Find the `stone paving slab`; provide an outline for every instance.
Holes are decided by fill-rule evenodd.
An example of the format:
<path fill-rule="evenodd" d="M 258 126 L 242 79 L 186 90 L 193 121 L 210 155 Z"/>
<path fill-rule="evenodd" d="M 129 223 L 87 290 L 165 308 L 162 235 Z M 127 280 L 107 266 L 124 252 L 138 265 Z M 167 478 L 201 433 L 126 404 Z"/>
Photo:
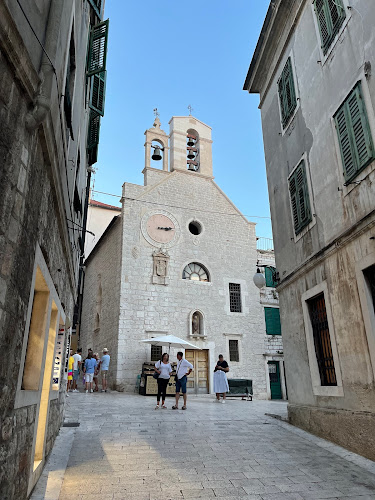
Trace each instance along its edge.
<path fill-rule="evenodd" d="M 375 500 L 375 463 L 264 414 L 269 413 L 286 417 L 286 404 L 282 402 L 263 401 L 243 402 L 239 400 L 228 401 L 226 405 L 214 405 L 209 398 L 189 397 L 187 411 L 154 411 L 154 398 L 115 393 L 72 394 L 67 403 L 66 421 L 81 423 L 78 428 L 69 428 L 70 443 L 64 438 L 67 428 L 62 428 L 44 472 L 33 493 L 31 500 L 90 500 L 94 497 L 103 500 L 177 500 L 188 499 L 307 500 L 311 499 L 360 500 Z M 65 464 L 57 459 L 65 451 Z"/>

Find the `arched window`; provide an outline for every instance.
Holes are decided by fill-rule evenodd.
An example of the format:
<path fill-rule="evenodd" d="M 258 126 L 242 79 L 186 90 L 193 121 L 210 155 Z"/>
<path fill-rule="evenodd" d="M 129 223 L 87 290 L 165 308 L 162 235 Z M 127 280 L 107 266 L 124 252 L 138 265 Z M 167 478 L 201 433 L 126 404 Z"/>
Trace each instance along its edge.
<path fill-rule="evenodd" d="M 209 276 L 209 274 L 206 268 L 202 265 L 198 263 L 194 262 L 193 263 L 189 263 L 184 269 L 182 278 L 184 279 L 196 281 L 203 281 L 207 282 L 210 281 Z"/>

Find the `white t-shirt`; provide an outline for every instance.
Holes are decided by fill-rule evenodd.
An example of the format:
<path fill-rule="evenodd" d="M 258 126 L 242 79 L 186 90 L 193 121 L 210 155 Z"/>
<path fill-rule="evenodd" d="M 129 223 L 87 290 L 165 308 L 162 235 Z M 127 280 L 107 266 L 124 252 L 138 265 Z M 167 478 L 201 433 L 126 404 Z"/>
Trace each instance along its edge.
<path fill-rule="evenodd" d="M 170 363 L 165 364 L 164 362 L 159 361 L 155 364 L 155 368 L 157 368 L 161 373 L 159 376 L 159 378 L 165 379 L 169 379 L 170 377 L 170 373 L 172 372 L 172 368 L 170 364 Z"/>
<path fill-rule="evenodd" d="M 78 362 L 81 362 L 82 360 L 82 358 L 80 354 L 77 353 L 73 355 L 74 361 L 73 370 L 78 370 Z"/>
<path fill-rule="evenodd" d="M 189 370 L 194 368 L 193 365 L 184 358 L 183 359 L 178 361 L 176 371 L 176 373 L 178 377 L 178 379 L 180 379 L 185 375 L 186 375 Z"/>

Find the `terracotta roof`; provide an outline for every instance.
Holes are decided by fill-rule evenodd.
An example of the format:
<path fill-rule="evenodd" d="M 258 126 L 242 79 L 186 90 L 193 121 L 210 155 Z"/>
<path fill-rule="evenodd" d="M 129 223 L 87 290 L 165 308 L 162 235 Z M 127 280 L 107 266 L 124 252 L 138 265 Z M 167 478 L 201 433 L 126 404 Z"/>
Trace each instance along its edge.
<path fill-rule="evenodd" d="M 90 206 L 98 207 L 103 208 L 110 210 L 112 210 L 121 211 L 121 207 L 110 205 L 104 203 L 91 199 L 89 203 Z"/>

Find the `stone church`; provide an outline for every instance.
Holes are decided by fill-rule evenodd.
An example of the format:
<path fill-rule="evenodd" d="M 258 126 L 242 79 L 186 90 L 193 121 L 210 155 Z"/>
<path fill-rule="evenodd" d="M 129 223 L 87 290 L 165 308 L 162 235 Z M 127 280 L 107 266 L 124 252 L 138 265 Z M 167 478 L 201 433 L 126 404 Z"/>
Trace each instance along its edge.
<path fill-rule="evenodd" d="M 245 218 L 217 185 L 213 176 L 211 128 L 192 116 L 171 118 L 169 135 L 163 131 L 157 115 L 153 126 L 145 132 L 145 150 L 144 185 L 123 183 L 121 214 L 113 218 L 86 261 L 85 281 L 80 342 L 84 350 L 90 347 L 99 352 L 106 346 L 111 353 L 110 385 L 117 390 L 133 391 L 144 362 L 159 359 L 161 348 L 140 343 L 142 339 L 171 334 L 183 338 L 200 347 L 201 351 L 187 350 L 185 356 L 193 362 L 195 368 L 189 379 L 190 393 L 213 393 L 213 371 L 218 355 L 223 354 L 230 366 L 229 378 L 241 378 L 252 379 L 255 398 L 267 398 L 266 376 L 268 372 L 264 354 L 265 330 L 264 312 L 259 299 L 259 291 L 253 283 L 257 260 L 255 224 Z M 174 361 L 176 351 L 172 349 L 171 356 Z"/>

